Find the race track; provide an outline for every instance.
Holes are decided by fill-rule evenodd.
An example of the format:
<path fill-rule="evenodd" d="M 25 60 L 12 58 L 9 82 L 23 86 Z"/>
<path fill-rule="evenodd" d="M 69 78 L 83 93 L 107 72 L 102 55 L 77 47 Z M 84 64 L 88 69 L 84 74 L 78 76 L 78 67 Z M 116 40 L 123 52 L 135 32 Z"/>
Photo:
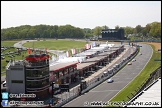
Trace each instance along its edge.
<path fill-rule="evenodd" d="M 140 53 L 141 51 L 142 55 L 138 55 L 135 57 L 136 61 L 131 63 L 133 64 L 132 65 L 128 65 L 115 75 L 112 77 L 114 81 L 113 83 L 107 83 L 106 81 L 101 84 L 93 89 L 87 93 L 71 101 L 63 106 L 64 107 L 93 107 L 95 106 L 91 106 L 91 102 L 95 101 L 99 101 L 106 102 L 110 100 L 112 98 L 121 90 L 137 76 L 142 70 L 150 59 L 152 55 L 152 50 L 151 46 L 150 46 L 146 44 L 141 44 L 142 48 L 141 46 Z"/>

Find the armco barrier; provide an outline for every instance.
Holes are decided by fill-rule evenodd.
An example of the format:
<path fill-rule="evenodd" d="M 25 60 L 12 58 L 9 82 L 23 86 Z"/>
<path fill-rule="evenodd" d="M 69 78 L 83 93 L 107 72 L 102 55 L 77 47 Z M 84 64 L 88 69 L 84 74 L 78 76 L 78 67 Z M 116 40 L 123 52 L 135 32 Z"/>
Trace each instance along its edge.
<path fill-rule="evenodd" d="M 85 89 L 80 93 L 82 94 L 93 88 L 107 79 L 113 76 L 114 75 L 109 75 L 101 79 L 95 83 L 90 85 Z M 126 61 L 115 70 L 114 74 L 118 72 L 123 66 L 133 59 L 138 52 L 137 47 L 135 47 L 135 51 L 134 51 L 132 56 L 128 59 L 128 57 L 131 55 L 128 56 Z M 58 103 L 52 107 L 60 107 L 64 105 L 75 98 L 79 96 L 79 94 L 75 94 L 77 95 L 74 95 L 65 100 L 60 103 Z"/>

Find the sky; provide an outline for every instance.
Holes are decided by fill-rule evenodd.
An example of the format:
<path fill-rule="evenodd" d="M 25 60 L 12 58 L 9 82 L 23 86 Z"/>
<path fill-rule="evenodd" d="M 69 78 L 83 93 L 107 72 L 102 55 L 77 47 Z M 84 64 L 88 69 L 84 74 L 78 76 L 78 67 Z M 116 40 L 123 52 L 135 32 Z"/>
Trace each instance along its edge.
<path fill-rule="evenodd" d="M 43 24 L 48 25 L 57 25 L 59 26 L 69 24 L 75 27 L 84 28 L 88 28 L 92 29 L 96 27 L 97 26 L 105 26 L 105 25 L 112 29 L 117 25 L 119 25 L 119 27 L 124 27 L 129 26 L 135 28 L 137 25 L 141 25 L 143 27 L 147 26 L 145 25 L 156 21 L 161 23 L 161 1 L 1 1 L 1 29 L 5 28 L 21 26 L 22 25 L 31 25 L 31 26 Z"/>

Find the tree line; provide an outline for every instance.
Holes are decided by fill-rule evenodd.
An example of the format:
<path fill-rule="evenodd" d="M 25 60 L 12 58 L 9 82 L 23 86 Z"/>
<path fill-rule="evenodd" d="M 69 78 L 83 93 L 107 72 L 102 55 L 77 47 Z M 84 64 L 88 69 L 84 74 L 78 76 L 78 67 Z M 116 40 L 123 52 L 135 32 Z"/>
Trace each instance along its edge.
<path fill-rule="evenodd" d="M 5 40 L 20 39 L 26 39 L 45 38 L 53 38 L 57 39 L 62 38 L 74 38 L 79 39 L 88 38 L 101 35 L 101 31 L 104 29 L 111 29 L 107 26 L 97 26 L 93 29 L 87 28 L 83 28 L 75 27 L 71 25 L 65 25 L 61 26 L 55 25 L 43 25 L 42 24 L 33 26 L 28 25 L 24 25 L 16 27 L 7 28 L 5 29 L 1 29 L 1 40 Z M 119 27 L 119 25 L 115 26 L 115 29 L 124 29 L 125 35 L 127 38 L 129 35 L 140 36 L 145 36 L 143 37 L 151 36 L 157 38 L 161 38 L 161 22 L 151 22 L 153 23 L 149 23 L 144 27 L 143 27 L 140 25 L 138 25 L 134 28 L 129 26 L 123 27 Z"/>
<path fill-rule="evenodd" d="M 54 39 L 61 38 L 84 38 L 84 33 L 83 29 L 80 29 L 80 28 L 69 25 L 61 26 L 56 25 L 52 26 L 48 25 L 41 25 L 43 24 L 39 25 L 33 26 L 28 25 L 24 25 L 17 27 L 13 27 L 5 29 L 1 29 L 1 39 L 5 40 L 16 39 L 27 39 L 44 38 L 56 38 Z"/>
<path fill-rule="evenodd" d="M 135 28 L 129 26 L 123 27 L 119 27 L 119 25 L 115 26 L 115 29 L 124 29 L 125 36 L 128 37 L 131 35 L 131 36 L 135 36 L 139 37 L 137 36 L 148 37 L 161 38 L 161 22 L 151 22 L 153 23 L 149 23 L 144 27 L 142 27 L 141 25 L 137 25 Z M 101 31 L 104 29 L 110 29 L 109 27 L 105 25 L 106 26 L 98 26 L 94 28 L 93 33 L 98 36 L 101 35 Z"/>
<path fill-rule="evenodd" d="M 144 27 L 143 27 L 140 25 L 138 25 L 134 28 L 128 26 L 124 27 L 125 35 L 128 37 L 130 34 L 136 36 L 151 37 L 157 38 L 161 38 L 161 22 L 151 22 L 153 23 L 149 23 Z"/>

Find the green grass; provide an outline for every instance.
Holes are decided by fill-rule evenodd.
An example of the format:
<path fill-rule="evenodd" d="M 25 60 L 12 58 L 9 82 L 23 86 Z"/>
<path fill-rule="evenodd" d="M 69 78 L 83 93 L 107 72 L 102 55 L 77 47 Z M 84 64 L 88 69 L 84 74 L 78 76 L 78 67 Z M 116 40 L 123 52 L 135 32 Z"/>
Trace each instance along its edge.
<path fill-rule="evenodd" d="M 7 47 L 5 46 L 9 47 L 13 46 L 13 45 L 19 41 L 20 40 L 14 40 L 12 41 L 1 41 L 1 46 L 4 46 Z M 2 60 L 1 61 L 1 72 L 4 72 L 6 69 L 5 68 L 7 64 L 6 60 L 7 60 L 11 59 L 8 57 L 8 55 L 3 56 L 6 58 Z M 14 48 L 10 48 L 6 50 L 0 53 L 3 54 L 10 51 L 11 52 L 16 51 L 16 49 Z M 14 54 L 15 55 L 15 59 L 17 59 L 16 55 Z M 1 74 L 2 76 L 6 74 Z"/>
<path fill-rule="evenodd" d="M 1 41 L 1 46 L 8 46 L 8 47 L 12 46 L 16 43 L 20 41 L 16 40 L 14 41 Z"/>
<path fill-rule="evenodd" d="M 1 74 L 1 76 L 6 76 L 6 73 L 2 73 L 4 74 Z"/>
<path fill-rule="evenodd" d="M 120 102 L 124 100 L 124 101 L 128 101 L 129 100 L 127 96 L 132 97 L 132 94 L 131 93 L 135 94 L 135 90 L 139 89 L 137 88 L 139 87 L 145 82 L 152 72 L 156 70 L 161 64 L 161 62 L 155 62 L 154 59 L 161 59 L 161 53 L 156 51 L 155 52 L 155 48 L 152 44 L 151 46 L 153 49 L 153 54 L 150 60 L 146 66 L 138 76 L 129 84 L 121 91 L 112 99 L 111 98 L 110 102 L 118 101 Z"/>
<path fill-rule="evenodd" d="M 5 59 L 1 60 L 1 72 L 5 72 L 6 70 L 6 65 L 9 64 L 5 61 L 7 60 L 11 60 L 10 56 L 9 58 L 8 55 L 5 55 Z M 28 55 L 27 51 L 23 51 L 22 50 L 21 55 L 11 54 L 9 55 L 14 55 L 15 57 L 11 59 L 19 60 L 22 60 L 23 59 Z M 11 51 L 13 50 L 7 49 Z M 5 52 L 7 52 L 6 50 Z M 12 49 L 13 49 L 13 48 L 12 47 Z M 14 51 L 15 51 L 15 50 L 14 49 Z M 2 75 L 2 74 L 1 73 L 1 75 Z"/>
<path fill-rule="evenodd" d="M 8 49 L 3 51 L 3 52 L 0 53 L 3 54 L 10 51 L 11 52 L 16 51 L 16 49 L 14 48 L 8 48 Z"/>
<path fill-rule="evenodd" d="M 5 72 L 6 70 L 6 65 L 9 64 L 5 61 L 7 60 L 11 60 L 10 56 L 9 58 L 8 56 L 10 55 L 5 55 L 4 57 L 6 58 L 2 60 L 1 58 L 1 72 Z M 16 43 L 20 41 L 21 40 L 13 40 L 11 41 L 1 41 L 1 46 L 5 46 L 10 47 L 14 45 Z M 23 51 L 20 56 L 19 56 L 15 54 L 9 54 L 12 55 L 16 56 L 13 58 L 12 59 L 18 60 L 22 60 L 22 58 L 24 58 L 27 54 L 28 56 L 27 51 Z M 17 51 L 17 49 L 15 48 L 8 48 L 8 49 L 3 51 L 2 53 L 1 51 L 1 54 L 5 54 L 5 53 L 10 51 L 11 52 Z M 5 73 L 3 74 L 1 74 L 1 76 L 5 75 Z M 24 57 L 21 56 L 24 55 Z"/>
<path fill-rule="evenodd" d="M 34 44 L 34 48 L 38 48 L 43 49 L 47 48 L 49 50 L 69 50 L 73 48 L 84 48 L 84 45 L 87 43 L 85 42 L 70 40 L 47 40 L 45 41 L 35 41 Z M 22 45 L 25 47 L 33 47 L 33 42 L 28 42 Z"/>

